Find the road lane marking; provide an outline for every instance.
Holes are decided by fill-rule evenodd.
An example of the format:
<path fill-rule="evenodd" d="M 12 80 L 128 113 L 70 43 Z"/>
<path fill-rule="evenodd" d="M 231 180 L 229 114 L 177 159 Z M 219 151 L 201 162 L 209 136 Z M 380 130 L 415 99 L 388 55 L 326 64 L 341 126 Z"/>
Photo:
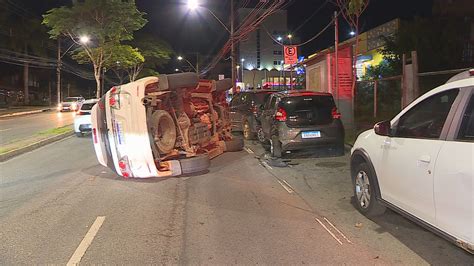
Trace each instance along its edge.
<path fill-rule="evenodd" d="M 8 128 L 6 129 L 0 129 L 0 133 L 1 132 L 7 131 L 12 129 L 13 128 Z"/>
<path fill-rule="evenodd" d="M 67 264 L 68 266 L 73 265 L 77 265 L 80 261 L 91 244 L 98 231 L 102 225 L 105 219 L 105 216 L 98 216 L 83 239 L 68 262 Z"/>
<path fill-rule="evenodd" d="M 325 217 L 324 216 L 324 220 L 333 228 L 349 243 L 352 244 L 352 243 L 339 229 L 335 226 Z"/>
<path fill-rule="evenodd" d="M 289 184 L 286 180 L 282 179 L 282 183 L 283 181 L 288 187 L 294 191 L 293 187 Z"/>
<path fill-rule="evenodd" d="M 250 154 L 254 154 L 253 150 L 249 149 L 251 148 L 245 147 L 244 146 L 244 150 L 248 152 Z"/>
<path fill-rule="evenodd" d="M 273 170 L 273 169 L 267 162 L 263 161 L 262 164 L 265 168 Z"/>
<path fill-rule="evenodd" d="M 294 193 L 293 189 L 291 189 L 291 188 L 287 186 L 279 180 L 276 181 L 290 194 Z"/>
<path fill-rule="evenodd" d="M 341 245 L 343 244 L 340 239 L 335 236 L 333 232 L 332 232 L 317 218 L 315 218 L 316 220 L 328 233 Z"/>

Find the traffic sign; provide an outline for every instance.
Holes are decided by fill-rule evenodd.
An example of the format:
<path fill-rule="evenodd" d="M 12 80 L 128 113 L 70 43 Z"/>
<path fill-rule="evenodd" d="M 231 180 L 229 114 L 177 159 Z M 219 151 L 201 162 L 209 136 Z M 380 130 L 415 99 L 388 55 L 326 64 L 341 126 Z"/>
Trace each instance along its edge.
<path fill-rule="evenodd" d="M 291 64 L 289 65 L 295 64 L 298 62 L 297 53 L 297 47 L 295 46 L 291 46 L 284 46 L 284 58 L 285 64 Z"/>

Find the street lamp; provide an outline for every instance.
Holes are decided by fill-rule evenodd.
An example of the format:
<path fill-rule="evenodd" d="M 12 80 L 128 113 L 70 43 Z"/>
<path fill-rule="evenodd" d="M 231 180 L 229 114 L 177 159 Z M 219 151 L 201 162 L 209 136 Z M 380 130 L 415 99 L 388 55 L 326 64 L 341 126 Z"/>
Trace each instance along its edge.
<path fill-rule="evenodd" d="M 277 39 L 278 41 L 282 41 L 282 37 L 280 36 L 278 36 Z"/>
<path fill-rule="evenodd" d="M 354 31 L 350 31 L 349 35 L 350 34 L 352 36 L 356 35 L 355 34 L 355 32 Z"/>
<path fill-rule="evenodd" d="M 83 35 L 79 37 L 79 42 L 73 39 L 73 43 L 66 50 L 62 55 L 61 53 L 61 49 L 60 40 L 58 37 L 58 43 L 57 64 L 57 70 L 56 68 L 57 76 L 57 104 L 59 105 L 61 102 L 61 69 L 62 59 L 75 44 L 80 44 L 85 45 L 90 42 L 90 37 L 86 35 Z"/>
<path fill-rule="evenodd" d="M 177 59 L 179 61 L 185 60 L 191 67 L 195 72 L 199 74 L 197 68 L 193 66 L 191 62 L 190 62 L 185 58 L 181 56 L 178 56 Z"/>
<path fill-rule="evenodd" d="M 205 7 L 200 6 L 198 0 L 188 0 L 188 4 L 187 5 L 190 10 L 196 10 L 199 8 L 203 8 L 207 10 L 225 29 L 229 34 L 230 35 L 231 47 L 231 58 L 232 64 L 231 68 L 232 72 L 232 81 L 233 91 L 235 91 L 235 72 L 234 68 L 236 64 L 235 61 L 235 53 L 234 32 L 234 0 L 231 0 L 230 25 L 230 29 L 209 9 Z"/>
<path fill-rule="evenodd" d="M 289 34 L 287 35 L 288 39 L 290 39 L 291 40 L 293 36 L 291 35 L 293 34 Z"/>

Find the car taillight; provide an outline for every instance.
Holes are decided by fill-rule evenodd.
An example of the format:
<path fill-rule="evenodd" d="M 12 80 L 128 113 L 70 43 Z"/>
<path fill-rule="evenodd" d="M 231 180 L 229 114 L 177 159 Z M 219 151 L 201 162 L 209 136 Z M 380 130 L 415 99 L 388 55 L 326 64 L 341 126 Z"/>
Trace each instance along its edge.
<path fill-rule="evenodd" d="M 470 69 L 469 72 L 470 76 L 474 76 L 474 69 Z"/>
<path fill-rule="evenodd" d="M 333 119 L 340 119 L 341 117 L 341 115 L 338 111 L 337 107 L 333 107 L 331 112 Z"/>
<path fill-rule="evenodd" d="M 128 158 L 129 157 L 125 156 L 121 158 L 118 163 L 119 169 L 120 167 L 121 175 L 125 178 L 127 178 L 131 176 L 130 171 L 129 165 Z"/>
<path fill-rule="evenodd" d="M 93 140 L 96 145 L 98 143 L 97 132 L 96 128 L 93 128 L 92 130 L 93 136 Z"/>
<path fill-rule="evenodd" d="M 286 121 L 287 117 L 287 114 L 285 109 L 281 107 L 279 107 L 276 113 L 275 118 L 278 121 Z"/>

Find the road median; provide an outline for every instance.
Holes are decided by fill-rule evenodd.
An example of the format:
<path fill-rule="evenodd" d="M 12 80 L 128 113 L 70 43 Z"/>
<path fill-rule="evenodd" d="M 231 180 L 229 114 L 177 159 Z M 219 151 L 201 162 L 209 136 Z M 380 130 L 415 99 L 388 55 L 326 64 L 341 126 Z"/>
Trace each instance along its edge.
<path fill-rule="evenodd" d="M 3 162 L 21 154 L 34 150 L 38 148 L 70 136 L 74 134 L 74 131 L 71 125 L 61 127 L 55 128 L 44 131 L 39 132 L 32 136 L 28 138 L 19 140 L 3 145 L 0 149 L 0 162 Z"/>

